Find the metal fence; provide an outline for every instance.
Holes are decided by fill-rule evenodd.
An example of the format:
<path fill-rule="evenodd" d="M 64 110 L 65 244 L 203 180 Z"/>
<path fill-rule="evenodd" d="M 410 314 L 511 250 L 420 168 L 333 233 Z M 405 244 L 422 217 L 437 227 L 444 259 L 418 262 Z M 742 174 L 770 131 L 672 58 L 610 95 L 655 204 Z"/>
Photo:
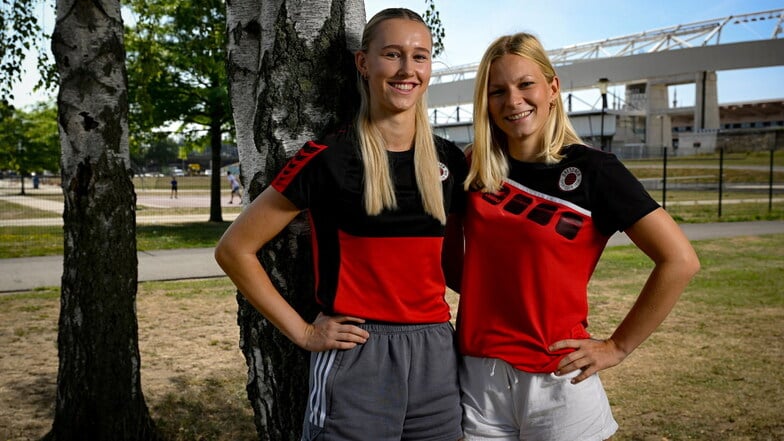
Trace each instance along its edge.
<path fill-rule="evenodd" d="M 781 217 L 784 206 L 784 150 L 780 149 L 741 151 L 719 147 L 713 153 L 682 156 L 670 148 L 643 148 L 633 146 L 625 151 L 622 147 L 614 152 L 640 180 L 652 196 L 679 221 L 716 221 L 742 219 L 751 220 Z"/>
<path fill-rule="evenodd" d="M 642 183 L 653 197 L 679 222 L 703 222 L 733 220 L 778 219 L 784 218 L 784 149 L 738 151 L 722 147 L 709 154 L 685 155 L 667 148 L 634 146 L 613 146 L 613 151 Z M 16 177 L 0 178 L 0 234 L 6 247 L 9 241 L 23 241 L 45 230 L 52 234 L 52 230 L 62 231 L 63 196 L 58 177 L 27 178 L 23 181 Z M 137 195 L 137 225 L 199 223 L 209 220 L 209 176 L 178 176 L 177 193 L 172 193 L 170 176 L 138 176 L 133 179 Z M 230 191 L 226 181 L 222 178 L 221 201 L 223 219 L 231 222 L 241 210 L 241 202 L 237 197 L 229 205 Z"/>

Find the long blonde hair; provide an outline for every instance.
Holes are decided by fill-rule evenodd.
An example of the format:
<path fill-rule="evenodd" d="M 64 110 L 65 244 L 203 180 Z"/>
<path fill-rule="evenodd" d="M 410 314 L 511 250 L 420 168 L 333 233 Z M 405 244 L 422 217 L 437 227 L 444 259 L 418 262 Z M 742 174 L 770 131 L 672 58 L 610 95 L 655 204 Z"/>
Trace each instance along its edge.
<path fill-rule="evenodd" d="M 361 99 L 355 125 L 364 167 L 364 200 L 366 212 L 370 215 L 379 215 L 383 209 L 396 209 L 397 205 L 387 152 L 380 132 L 370 117 L 370 96 L 368 82 L 358 73 L 358 87 Z M 424 210 L 444 225 L 446 220 L 438 160 L 438 156 L 427 112 L 426 92 L 416 104 L 415 111 L 414 159 L 416 181 L 419 189 Z M 407 19 L 422 23 L 427 28 L 423 19 L 413 11 L 403 8 L 389 8 L 379 12 L 367 23 L 362 36 L 361 51 L 367 51 L 371 41 L 375 36 L 378 25 L 388 19 Z"/>
<path fill-rule="evenodd" d="M 487 49 L 480 62 L 475 81 L 473 120 L 474 141 L 471 147 L 471 164 L 465 184 L 465 189 L 479 189 L 485 192 L 498 191 L 501 187 L 503 180 L 508 175 L 507 142 L 506 135 L 493 123 L 488 110 L 488 84 L 490 67 L 495 60 L 507 54 L 514 54 L 532 61 L 539 66 L 548 83 L 553 81 L 557 74 L 540 41 L 533 35 L 526 33 L 518 33 L 497 38 Z M 544 132 L 539 158 L 543 158 L 545 163 L 557 163 L 563 158 L 560 152 L 563 146 L 582 142 L 568 119 L 562 100 L 554 99 L 548 120 L 543 128 Z"/>

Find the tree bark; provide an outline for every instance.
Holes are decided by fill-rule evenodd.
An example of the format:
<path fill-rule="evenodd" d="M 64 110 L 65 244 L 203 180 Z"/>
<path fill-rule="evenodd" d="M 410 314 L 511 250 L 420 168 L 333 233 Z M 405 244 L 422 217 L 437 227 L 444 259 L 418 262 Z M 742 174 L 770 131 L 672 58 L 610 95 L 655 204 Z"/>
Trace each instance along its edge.
<path fill-rule="evenodd" d="M 210 138 L 211 154 L 211 170 L 210 201 L 210 222 L 223 222 L 221 200 L 221 191 L 220 180 L 222 179 L 221 172 L 222 160 L 221 162 L 222 142 L 222 127 L 225 115 L 223 102 L 211 101 L 209 110 L 211 118 L 209 134 Z M 212 86 L 217 89 L 217 84 Z"/>
<path fill-rule="evenodd" d="M 222 177 L 221 173 L 222 161 L 221 157 L 222 147 L 221 132 L 220 127 L 220 121 L 213 123 L 213 126 L 217 125 L 219 127 L 212 127 L 210 131 L 211 158 L 210 195 L 210 209 L 209 222 L 223 222 L 221 200 L 221 181 Z"/>
<path fill-rule="evenodd" d="M 128 110 L 123 29 L 119 0 L 58 0 L 56 24 L 52 38 L 52 47 L 60 77 L 58 100 L 58 118 L 61 148 L 62 184 L 65 199 L 64 216 L 64 269 L 62 279 L 58 342 L 59 362 L 55 416 L 52 429 L 44 439 L 53 440 L 155 440 L 159 437 L 142 395 L 135 301 L 137 285 L 137 264 L 135 230 L 135 195 L 131 179 L 128 140 Z"/>
<path fill-rule="evenodd" d="M 357 50 L 365 21 L 364 2 L 355 0 L 283 0 L 273 1 L 251 0 L 233 0 L 228 2 L 228 64 L 229 86 L 241 166 L 241 178 L 249 195 L 243 201 L 252 201 L 270 182 L 285 163 L 304 143 L 340 123 L 351 121 L 358 101 L 355 85 L 356 73 L 353 64 L 353 50 Z M 300 436 L 306 400 L 309 354 L 299 349 L 281 334 L 238 294 L 240 337 L 240 346 L 247 360 L 249 378 L 247 392 L 254 410 L 256 427 L 261 440 L 297 440 Z M 279 291 L 308 321 L 314 318 L 317 310 L 313 297 L 312 263 L 308 225 L 301 216 L 258 253 L 259 258 Z"/>

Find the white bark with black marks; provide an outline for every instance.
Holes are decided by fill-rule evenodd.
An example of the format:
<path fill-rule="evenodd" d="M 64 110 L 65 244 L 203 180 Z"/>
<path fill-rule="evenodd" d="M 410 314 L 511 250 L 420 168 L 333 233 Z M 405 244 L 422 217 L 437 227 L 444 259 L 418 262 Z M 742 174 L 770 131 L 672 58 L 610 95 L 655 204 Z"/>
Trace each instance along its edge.
<path fill-rule="evenodd" d="M 358 47 L 365 21 L 364 2 L 355 0 L 277 1 L 233 0 L 228 3 L 228 76 L 241 168 L 241 178 L 246 187 L 245 204 L 258 196 L 288 159 L 308 140 L 323 134 L 330 127 L 351 121 L 357 101 L 353 53 Z M 249 368 L 248 395 L 254 410 L 258 434 L 261 440 L 293 440 L 299 438 L 307 393 L 308 354 L 291 343 L 238 295 L 241 346 Z M 307 320 L 313 319 L 317 310 L 314 301 L 309 231 L 303 218 L 299 218 L 286 230 L 259 252 L 259 257 L 279 291 Z"/>
<path fill-rule="evenodd" d="M 56 23 L 52 38 L 52 47 L 60 77 L 58 116 L 62 154 L 62 182 L 64 198 L 64 267 L 61 287 L 61 305 L 58 340 L 59 362 L 55 416 L 52 429 L 45 440 L 158 440 L 159 436 L 151 419 L 142 394 L 135 301 L 137 285 L 137 267 L 135 229 L 135 194 L 131 180 L 128 140 L 128 106 L 122 19 L 118 0 L 58 0 Z"/>

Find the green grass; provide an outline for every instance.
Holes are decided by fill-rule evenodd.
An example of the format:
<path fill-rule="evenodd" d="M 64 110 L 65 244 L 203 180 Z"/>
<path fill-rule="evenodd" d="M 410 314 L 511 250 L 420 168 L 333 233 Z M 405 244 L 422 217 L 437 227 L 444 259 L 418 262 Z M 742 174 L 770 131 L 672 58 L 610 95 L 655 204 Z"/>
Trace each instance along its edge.
<path fill-rule="evenodd" d="M 231 222 L 214 223 L 210 222 L 198 223 L 177 224 L 165 225 L 145 225 L 137 226 L 137 248 L 143 251 L 161 249 L 196 248 L 214 247 Z"/>
<path fill-rule="evenodd" d="M 723 194 L 721 213 L 719 217 L 718 191 L 676 190 L 675 186 L 680 183 L 698 183 L 717 186 L 718 154 L 687 157 L 672 157 L 668 164 L 673 165 L 668 170 L 668 186 L 665 206 L 672 217 L 679 223 L 692 223 L 779 220 L 784 219 L 784 202 L 773 202 L 772 209 L 768 210 L 768 190 L 752 191 L 726 190 Z M 213 246 L 229 224 L 203 223 L 155 226 L 138 224 L 138 250 L 203 247 Z M 54 255 L 62 253 L 62 227 L 24 226 L 0 226 L 0 258 Z M 765 186 L 768 182 L 769 152 L 725 154 L 724 180 L 727 184 L 740 183 L 751 183 Z M 0 200 L 0 221 L 10 221 L 29 218 L 58 218 L 60 214 L 30 208 Z M 203 215 L 205 221 L 209 218 L 208 207 L 186 207 L 155 208 L 139 205 L 137 213 L 140 217 L 196 215 Z M 171 177 L 134 177 L 134 184 L 139 194 L 153 194 L 168 197 Z M 209 197 L 210 176 L 186 176 L 177 178 L 182 195 Z M 651 160 L 630 160 L 625 163 L 638 178 L 661 178 L 661 159 Z M 62 194 L 39 194 L 34 197 L 51 200 L 53 204 L 62 204 Z M 775 152 L 774 164 L 778 167 L 784 166 L 784 150 Z M 778 171 L 774 173 L 774 183 L 780 186 L 784 179 L 784 172 Z M 234 214 L 242 210 L 240 206 L 222 208 L 224 214 Z M 651 190 L 650 195 L 662 203 L 662 190 Z M 773 198 L 784 198 L 784 192 L 775 189 Z M 753 166 L 759 169 L 738 169 L 733 166 Z M 710 201 L 710 204 L 697 204 L 693 201 Z M 734 199 L 743 203 L 729 203 Z"/>
<path fill-rule="evenodd" d="M 35 218 L 55 218 L 62 217 L 62 215 L 54 212 L 27 207 L 6 201 L 0 199 L 0 220 L 11 220 Z M 61 201 L 59 205 L 63 205 Z"/>
<path fill-rule="evenodd" d="M 668 168 L 667 173 L 668 185 L 686 183 L 718 184 L 719 177 L 718 168 L 700 167 L 695 166 L 688 168 Z M 768 185 L 770 177 L 768 170 L 756 170 L 736 169 L 730 168 L 723 170 L 723 179 L 724 183 L 748 183 L 763 184 Z M 638 179 L 643 179 L 662 178 L 663 172 L 662 168 L 645 167 L 641 168 L 629 168 Z M 784 172 L 774 171 L 773 175 L 774 183 L 779 183 L 784 182 Z"/>
<path fill-rule="evenodd" d="M 721 217 L 718 213 L 718 204 L 708 205 L 678 205 L 668 204 L 666 208 L 669 214 L 679 223 L 733 222 L 748 221 L 762 221 L 779 220 L 784 219 L 784 205 L 781 203 L 774 204 L 774 208 L 771 212 L 767 210 L 767 204 L 751 203 L 746 203 L 742 204 L 723 204 Z"/>
<path fill-rule="evenodd" d="M 170 224 L 162 225 L 137 225 L 137 250 L 144 251 L 167 249 L 213 247 L 231 223 L 227 222 L 217 223 L 207 222 L 199 223 Z M 63 228 L 58 226 L 31 226 L 27 227 L 0 227 L 0 258 L 10 258 L 54 255 L 63 254 Z"/>
<path fill-rule="evenodd" d="M 663 325 L 621 364 L 600 373 L 620 429 L 612 439 L 616 441 L 707 440 L 784 440 L 784 423 L 777 400 L 784 392 L 784 373 L 779 369 L 784 359 L 784 234 L 700 241 L 693 243 L 703 265 Z M 213 359 L 225 352 L 237 352 L 236 305 L 233 287 L 227 278 L 139 283 L 140 346 L 148 352 L 143 353 L 142 383 L 150 412 L 167 440 L 250 440 L 256 438 L 245 392 L 246 368 L 241 359 L 222 364 Z M 648 258 L 634 246 L 610 247 L 603 254 L 589 288 L 590 330 L 596 339 L 609 336 L 632 305 L 652 266 Z M 50 288 L 26 293 L 0 296 L 0 320 L 10 331 L 0 335 L 6 345 L 15 347 L 45 335 L 47 343 L 56 341 L 58 290 Z M 51 355 L 51 366 L 44 380 L 39 372 L 36 384 L 47 385 L 47 401 L 35 401 L 27 391 L 17 399 L 29 415 L 39 415 L 41 434 L 50 427 L 50 409 L 55 398 L 56 355 Z M 158 354 L 162 347 L 173 341 L 195 342 L 201 360 L 181 355 L 182 348 L 170 353 Z M 203 331 L 213 317 L 192 311 L 198 307 L 222 313 L 219 328 Z M 150 390 L 152 371 L 167 377 L 157 379 L 157 385 L 174 384 L 173 388 Z M 6 413 L 8 427 L 15 430 L 15 416 Z M 153 323 L 145 314 L 171 312 L 170 316 L 156 316 Z M 212 372 L 202 378 L 207 365 Z"/>
<path fill-rule="evenodd" d="M 216 223 L 201 222 L 195 223 L 147 225 L 137 225 L 137 250 L 146 251 L 160 249 L 213 247 L 231 222 Z M 63 254 L 62 226 L 13 226 L 0 228 L 0 258 L 32 257 Z M 767 211 L 767 203 L 723 204 L 722 209 L 722 216 L 718 217 L 718 205 L 679 205 L 671 203 L 667 206 L 667 210 L 676 221 L 682 223 L 728 222 L 745 221 L 778 220 L 784 219 L 784 204 L 780 202 L 774 204 L 773 211 Z M 188 208 L 184 210 L 181 214 L 189 214 Z M 668 202 L 672 202 L 670 198 L 671 193 L 668 192 Z M 654 193 L 654 197 L 660 196 Z"/>
<path fill-rule="evenodd" d="M 784 439 L 784 424 L 778 406 L 770 405 L 770 399 L 784 393 L 784 375 L 777 368 L 784 360 L 784 234 L 698 241 L 694 245 L 701 260 L 702 268 L 681 298 L 674 311 L 653 335 L 620 365 L 603 373 L 602 378 L 621 428 L 613 440 L 763 440 Z M 609 336 L 632 304 L 650 269 L 649 259 L 633 246 L 606 249 L 589 288 L 591 305 L 591 329 L 597 339 Z"/>
<path fill-rule="evenodd" d="M 770 162 L 770 151 L 763 152 L 753 152 L 725 153 L 724 157 L 725 165 L 741 165 L 768 166 Z M 668 163 L 673 164 L 685 164 L 699 166 L 714 166 L 718 165 L 720 158 L 720 153 L 703 154 L 690 156 L 673 156 L 671 150 L 668 159 Z M 637 160 L 632 160 L 626 161 L 627 166 L 661 166 L 662 161 L 660 157 L 655 159 Z M 780 149 L 774 152 L 774 165 L 779 166 L 784 166 L 784 149 Z"/>

